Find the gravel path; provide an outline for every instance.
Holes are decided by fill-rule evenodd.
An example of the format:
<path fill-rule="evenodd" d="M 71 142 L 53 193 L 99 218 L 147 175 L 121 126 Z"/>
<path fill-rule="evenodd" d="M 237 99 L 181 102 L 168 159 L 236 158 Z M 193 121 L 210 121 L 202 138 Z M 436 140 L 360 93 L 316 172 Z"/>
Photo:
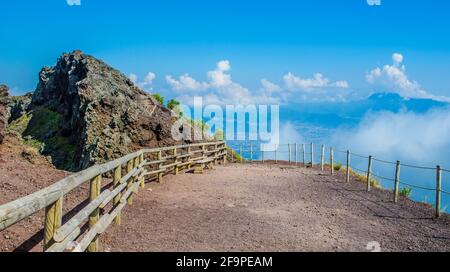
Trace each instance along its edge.
<path fill-rule="evenodd" d="M 365 185 L 354 180 L 349 184 L 344 183 L 343 172 L 333 177 L 317 170 L 278 165 L 243 164 L 228 164 L 199 175 L 188 173 L 177 176 L 167 175 L 163 184 L 151 183 L 135 197 L 133 206 L 126 207 L 122 216 L 122 226 L 112 226 L 101 238 L 101 246 L 103 251 L 366 251 L 367 244 L 380 245 L 382 251 L 450 251 L 450 218 L 433 220 L 433 210 L 423 204 L 404 199 L 398 204 L 391 203 L 392 194 L 386 191 L 376 190 L 369 193 L 365 192 Z"/>

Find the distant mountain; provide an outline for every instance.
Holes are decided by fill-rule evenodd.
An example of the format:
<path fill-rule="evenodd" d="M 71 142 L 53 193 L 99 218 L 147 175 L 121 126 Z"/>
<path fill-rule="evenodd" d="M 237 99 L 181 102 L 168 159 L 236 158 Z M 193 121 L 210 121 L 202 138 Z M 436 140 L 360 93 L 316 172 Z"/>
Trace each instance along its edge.
<path fill-rule="evenodd" d="M 366 99 L 344 102 L 311 102 L 293 105 L 281 106 L 280 112 L 281 120 L 288 121 L 292 121 L 310 124 L 325 127 L 334 128 L 344 126 L 350 126 L 358 124 L 367 112 L 373 112 L 388 111 L 393 112 L 408 111 L 418 113 L 423 113 L 432 109 L 448 107 L 450 104 L 430 99 L 420 99 L 404 98 L 395 93 L 375 93 Z"/>
<path fill-rule="evenodd" d="M 448 103 L 438 101 L 430 99 L 402 98 L 399 94 L 393 93 L 377 93 L 370 96 L 367 100 L 373 111 L 387 110 L 388 111 L 396 112 L 399 110 L 405 110 L 414 112 L 419 113 L 423 113 L 433 108 L 445 107 L 449 105 Z"/>

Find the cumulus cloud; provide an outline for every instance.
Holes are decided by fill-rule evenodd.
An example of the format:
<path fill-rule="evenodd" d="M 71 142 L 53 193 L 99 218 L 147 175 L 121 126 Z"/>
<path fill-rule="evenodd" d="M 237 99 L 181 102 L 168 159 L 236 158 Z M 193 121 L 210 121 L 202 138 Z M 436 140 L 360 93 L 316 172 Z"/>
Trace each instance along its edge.
<path fill-rule="evenodd" d="M 188 75 L 190 74 L 185 74 L 176 79 L 169 75 L 165 77 L 167 84 L 175 91 L 179 93 L 181 93 L 187 91 L 195 91 L 199 92 L 200 91 L 204 91 L 208 89 L 208 84 L 204 82 L 199 82 L 193 78 Z"/>
<path fill-rule="evenodd" d="M 362 152 L 368 154 L 376 155 L 381 158 L 394 159 L 399 159 L 407 161 L 416 161 L 432 163 L 436 163 L 446 161 L 448 157 L 446 150 L 450 149 L 450 138 L 445 136 L 450 134 L 450 109 L 446 108 L 445 109 L 433 110 L 423 114 L 408 112 L 392 113 L 394 112 L 368 113 L 358 126 L 349 130 L 340 129 L 334 136 L 332 141 L 340 146 L 349 147 L 353 150 Z"/>
<path fill-rule="evenodd" d="M 249 104 L 260 103 L 273 104 L 286 103 L 292 99 L 323 101 L 323 100 L 334 101 L 340 101 L 345 100 L 346 94 L 335 90 L 346 90 L 350 88 L 348 82 L 343 80 L 332 82 L 319 73 L 310 79 L 302 79 L 290 73 L 284 76 L 285 88 L 264 78 L 260 80 L 261 85 L 260 89 L 253 93 L 249 89 L 238 83 L 233 81 L 230 71 L 232 69 L 231 64 L 227 59 L 217 62 L 215 69 L 207 72 L 205 81 L 200 81 L 187 74 L 182 75 L 177 78 L 170 75 L 165 76 L 166 82 L 175 93 L 179 95 L 178 99 L 186 103 L 186 99 L 193 96 L 203 96 L 204 101 L 221 101 L 221 104 Z M 299 90 L 302 94 L 296 95 Z"/>
<path fill-rule="evenodd" d="M 262 90 L 268 93 L 269 94 L 278 93 L 282 91 L 282 88 L 276 84 L 271 82 L 270 81 L 266 79 L 263 79 L 261 80 Z"/>
<path fill-rule="evenodd" d="M 393 65 L 384 65 L 382 68 L 378 67 L 370 71 L 366 76 L 367 81 L 375 87 L 376 91 L 393 92 L 397 93 L 403 97 L 408 98 L 426 98 L 441 101 L 450 101 L 450 99 L 446 97 L 432 95 L 423 89 L 418 82 L 415 81 L 408 78 L 405 65 L 403 64 L 404 58 L 402 54 L 398 53 L 394 53 L 392 56 Z"/>
<path fill-rule="evenodd" d="M 70 6 L 80 6 L 81 4 L 81 0 L 66 0 L 67 4 Z"/>
<path fill-rule="evenodd" d="M 138 76 L 137 75 L 132 73 L 132 74 L 129 75 L 129 78 L 132 82 L 136 84 L 138 79 Z"/>
<path fill-rule="evenodd" d="M 343 80 L 331 83 L 329 79 L 324 77 L 321 73 L 314 74 L 312 78 L 301 78 L 291 73 L 287 73 L 283 78 L 287 88 L 292 91 L 298 91 L 311 92 L 316 89 L 331 88 L 340 88 L 345 89 L 349 88 L 348 82 Z"/>
<path fill-rule="evenodd" d="M 156 77 L 156 74 L 152 72 L 148 72 L 143 81 L 139 81 L 139 79 L 137 75 L 133 73 L 128 76 L 131 81 L 142 89 L 146 90 L 150 90 L 152 89 L 151 87 L 153 83 L 153 81 Z"/>
<path fill-rule="evenodd" d="M 188 101 L 184 101 L 195 95 L 199 96 L 203 96 L 205 103 L 226 104 L 245 104 L 256 103 L 266 97 L 256 95 L 252 94 L 249 90 L 240 84 L 233 81 L 230 73 L 231 65 L 228 60 L 222 60 L 217 63 L 215 69 L 206 73 L 207 81 L 200 81 L 186 74 L 183 75 L 176 78 L 170 75 L 165 77 L 167 83 L 173 91 L 174 91 L 181 96 L 177 97 L 185 103 L 189 103 Z"/>

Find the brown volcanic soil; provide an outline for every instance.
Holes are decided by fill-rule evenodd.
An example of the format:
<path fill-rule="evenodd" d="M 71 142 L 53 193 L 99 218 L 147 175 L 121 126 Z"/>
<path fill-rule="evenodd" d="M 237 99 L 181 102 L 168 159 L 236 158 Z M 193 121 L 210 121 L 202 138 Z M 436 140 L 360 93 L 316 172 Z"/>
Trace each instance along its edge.
<path fill-rule="evenodd" d="M 57 181 L 70 174 L 70 173 L 55 169 L 47 159 L 39 154 L 34 150 L 21 144 L 19 140 L 12 136 L 7 136 L 4 143 L 0 147 L 0 205 L 14 200 L 32 193 L 52 184 Z M 17 250 L 20 251 L 42 251 L 42 231 L 44 212 L 40 212 L 6 230 L 0 232 L 0 252 Z M 69 204 L 80 201 L 86 196 L 79 196 L 74 199 L 72 196 L 68 198 Z"/>
<path fill-rule="evenodd" d="M 402 199 L 399 204 L 392 203 L 392 193 L 375 189 L 370 193 L 365 192 L 365 185 L 354 180 L 349 184 L 345 184 L 343 172 L 334 177 L 326 173 L 315 170 L 289 166 L 252 164 L 228 164 L 207 172 L 203 175 L 186 174 L 166 177 L 163 184 L 151 184 L 135 198 L 134 206 L 127 207 L 122 219 L 122 227 L 113 226 L 101 239 L 102 249 L 106 251 L 365 251 L 368 243 L 374 241 L 379 242 L 383 251 L 450 251 L 450 218 L 437 220 L 433 219 L 433 211 L 426 205 Z"/>
<path fill-rule="evenodd" d="M 367 244 L 372 241 L 380 242 L 382 251 L 450 251 L 450 218 L 433 220 L 433 211 L 426 205 L 402 199 L 399 204 L 392 203 L 392 193 L 375 189 L 370 193 L 365 192 L 365 185 L 354 180 L 349 184 L 344 183 L 343 172 L 331 178 L 328 173 L 312 169 L 284 165 L 238 164 L 228 164 L 199 175 L 188 173 L 177 176 L 167 175 L 163 184 L 151 183 L 134 198 L 134 205 L 126 207 L 123 213 L 121 226 L 111 226 L 101 238 L 101 250 L 106 251 L 366 251 Z M 8 136 L 6 143 L 0 147 L 0 205 L 7 202 L 38 190 L 70 174 L 53 168 L 45 158 L 32 154 L 15 139 Z M 43 211 L 0 233 L 0 251 L 42 251 L 42 237 Z M 66 197 L 64 205 L 66 211 L 83 207 L 86 203 L 78 204 L 87 198 L 87 188 L 79 188 Z"/>

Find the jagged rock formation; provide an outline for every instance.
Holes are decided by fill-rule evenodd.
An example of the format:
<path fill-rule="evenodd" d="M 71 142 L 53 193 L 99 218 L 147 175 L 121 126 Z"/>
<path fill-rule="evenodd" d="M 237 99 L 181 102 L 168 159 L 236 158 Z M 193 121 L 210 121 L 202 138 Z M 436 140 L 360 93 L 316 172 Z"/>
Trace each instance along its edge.
<path fill-rule="evenodd" d="M 8 123 L 10 123 L 27 113 L 30 104 L 32 99 L 33 93 L 27 93 L 27 94 L 20 96 L 14 96 L 10 97 L 10 100 L 8 104 Z"/>
<path fill-rule="evenodd" d="M 8 87 L 4 85 L 0 85 L 0 144 L 2 144 L 6 130 L 6 128 L 8 117 L 8 112 L 7 107 L 8 101 L 9 91 Z"/>
<path fill-rule="evenodd" d="M 171 134 L 173 119 L 172 112 L 161 105 L 150 95 L 136 87 L 126 76 L 99 60 L 80 51 L 75 51 L 69 54 L 63 54 L 58 60 L 54 67 L 44 67 L 39 74 L 39 83 L 28 107 L 24 101 L 26 113 L 10 124 L 11 129 L 22 134 L 24 140 L 39 148 L 44 155 L 51 156 L 53 164 L 59 168 L 74 171 L 86 168 L 94 164 L 112 160 L 144 147 L 149 147 L 181 144 L 172 139 Z"/>

